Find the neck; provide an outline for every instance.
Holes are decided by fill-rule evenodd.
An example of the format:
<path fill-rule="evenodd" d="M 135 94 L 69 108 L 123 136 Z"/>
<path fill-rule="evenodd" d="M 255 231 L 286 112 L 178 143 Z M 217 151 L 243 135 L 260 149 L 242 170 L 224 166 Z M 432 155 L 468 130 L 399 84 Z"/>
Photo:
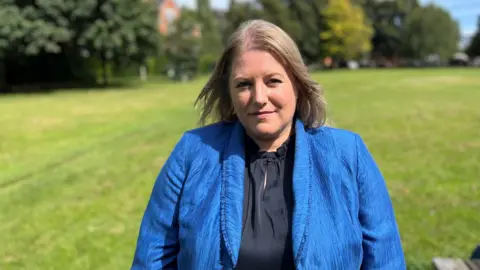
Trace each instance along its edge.
<path fill-rule="evenodd" d="M 283 130 L 281 132 L 275 139 L 260 138 L 256 136 L 250 136 L 253 140 L 258 146 L 260 151 L 265 151 L 270 152 L 275 151 L 286 141 L 287 141 L 291 133 L 292 129 L 292 124 L 290 124 Z"/>

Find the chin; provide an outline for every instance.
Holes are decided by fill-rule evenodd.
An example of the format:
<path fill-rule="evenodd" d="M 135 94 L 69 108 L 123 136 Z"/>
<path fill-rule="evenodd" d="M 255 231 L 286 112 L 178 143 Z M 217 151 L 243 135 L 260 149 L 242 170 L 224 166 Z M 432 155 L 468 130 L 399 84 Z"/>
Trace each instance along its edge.
<path fill-rule="evenodd" d="M 281 132 L 281 128 L 267 123 L 259 123 L 252 127 L 251 129 L 252 133 L 259 137 L 259 138 L 268 139 L 273 139 L 278 136 Z"/>

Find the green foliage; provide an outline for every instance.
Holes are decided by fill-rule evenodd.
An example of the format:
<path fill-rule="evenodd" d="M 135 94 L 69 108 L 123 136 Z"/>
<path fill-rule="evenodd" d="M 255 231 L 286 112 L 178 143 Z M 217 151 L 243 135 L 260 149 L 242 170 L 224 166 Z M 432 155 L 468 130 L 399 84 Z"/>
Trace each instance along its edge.
<path fill-rule="evenodd" d="M 289 8 L 285 3 L 285 1 L 271 0 L 258 0 L 258 2 L 264 11 L 263 18 L 279 26 L 286 32 L 295 40 L 299 40 L 301 36 L 301 27 L 297 20 L 295 15 Z"/>
<path fill-rule="evenodd" d="M 210 5 L 210 0 L 197 0 L 197 19 L 200 26 L 201 32 L 201 49 L 202 53 L 207 54 L 219 56 L 219 55 L 223 49 L 222 39 L 218 20 Z"/>
<path fill-rule="evenodd" d="M 374 34 L 372 38 L 372 53 L 387 57 L 392 57 L 405 55 L 406 50 L 408 50 L 408 44 L 404 41 L 405 31 L 405 22 L 406 18 L 412 11 L 414 9 L 420 6 L 417 0 L 393 0 L 387 1 L 365 0 L 354 0 L 353 3 L 361 4 L 369 20 L 372 24 L 374 30 Z"/>
<path fill-rule="evenodd" d="M 364 13 L 361 7 L 351 3 L 349 0 L 332 0 L 323 12 L 328 27 L 327 30 L 319 34 L 326 44 L 327 51 L 330 55 L 336 58 L 348 60 L 354 59 L 362 55 L 362 54 L 370 51 L 371 45 L 370 41 L 373 33 L 371 26 L 366 21 Z"/>
<path fill-rule="evenodd" d="M 322 12 L 327 3 L 327 0 L 315 0 L 303 1 L 287 0 L 283 1 L 273 0 L 256 0 L 257 5 L 251 5 L 258 10 L 256 17 L 260 17 L 277 25 L 287 32 L 296 42 L 302 55 L 307 63 L 318 62 L 325 54 L 325 47 L 321 39 L 317 34 L 325 29 L 325 23 Z"/>
<path fill-rule="evenodd" d="M 289 0 L 287 5 L 288 9 L 294 16 L 294 20 L 298 25 L 295 30 L 296 34 L 296 41 L 302 54 L 307 62 L 307 63 L 318 63 L 318 61 L 326 55 L 326 47 L 322 40 L 318 34 L 326 29 L 326 22 L 323 14 L 322 13 L 328 3 L 328 0 L 321 0 L 303 1 Z"/>
<path fill-rule="evenodd" d="M 459 28 L 457 22 L 453 20 L 450 14 L 444 9 L 431 4 L 424 7 L 419 7 L 413 10 L 411 14 L 408 16 L 405 24 L 406 28 L 406 37 L 405 39 L 408 43 L 410 55 L 417 58 L 423 58 L 433 54 L 438 54 L 442 60 L 448 59 L 457 51 L 460 34 Z"/>
<path fill-rule="evenodd" d="M 80 74 L 84 77 L 91 73 L 81 69 L 103 70 L 103 81 L 107 80 L 109 68 L 115 74 L 137 73 L 139 64 L 146 64 L 150 73 L 158 74 L 164 71 L 167 64 L 185 67 L 202 73 L 207 72 L 214 63 L 231 33 L 244 21 L 257 18 L 265 19 L 276 24 L 286 31 L 296 42 L 307 64 L 316 63 L 328 54 L 341 58 L 355 58 L 367 51 L 386 57 L 404 57 L 421 58 L 436 52 L 444 59 L 449 57 L 456 48 L 458 40 L 458 26 L 446 11 L 432 6 L 420 7 L 419 0 L 391 0 L 387 1 L 369 0 L 307 0 L 303 1 L 287 0 L 263 0 L 241 1 L 230 0 L 230 7 L 226 13 L 212 10 L 209 0 L 197 0 L 197 11 L 184 9 L 175 27 L 177 35 L 170 33 L 162 41 L 157 29 L 157 1 L 131 0 L 38 0 L 34 1 L 0 0 L 0 58 L 4 64 L 0 69 L 0 86 L 6 71 L 14 70 L 23 74 L 34 74 L 39 61 L 55 55 L 62 55 L 54 59 L 62 59 L 57 68 L 63 70 L 49 73 L 64 74 L 71 73 L 73 78 Z M 466 52 L 471 55 L 479 55 L 480 34 L 477 32 Z M 197 29 L 201 34 L 198 38 L 191 34 Z"/>
<path fill-rule="evenodd" d="M 38 1 L 37 6 L 31 5 L 26 5 L 22 7 L 15 5 L 13 1 L 4 1 L 0 2 L 0 17 L 2 17 L 2 23 L 0 23 L 0 54 L 9 52 L 27 55 L 36 55 L 41 52 L 56 53 L 61 52 L 61 44 L 69 41 L 73 34 L 71 30 L 66 27 L 65 22 L 58 18 L 52 16 L 48 17 L 44 16 L 46 14 L 50 15 L 47 10 L 43 10 L 47 1 Z"/>
<path fill-rule="evenodd" d="M 199 59 L 198 68 L 198 72 L 202 74 L 207 74 L 213 71 L 213 70 L 218 59 L 218 57 L 217 55 L 207 54 L 203 54 Z"/>
<path fill-rule="evenodd" d="M 165 37 L 163 41 L 163 51 L 171 67 L 177 72 L 176 76 L 180 73 L 186 73 L 191 74 L 196 72 L 198 68 L 198 63 L 202 50 L 202 38 L 196 35 L 200 25 L 196 12 L 186 8 L 181 9 L 181 16 L 173 22 L 173 24 L 169 32 Z"/>
<path fill-rule="evenodd" d="M 84 23 L 76 27 L 83 30 L 77 33 L 76 44 L 81 48 L 93 54 L 104 54 L 107 59 L 112 59 L 115 57 L 133 57 L 141 62 L 146 56 L 156 52 L 157 47 L 159 43 L 159 35 L 156 28 L 156 11 L 153 5 L 149 4 L 145 1 L 138 0 L 134 1 L 130 0 L 109 0 L 107 1 L 101 1 L 97 5 L 93 6 L 91 12 L 84 19 Z"/>
<path fill-rule="evenodd" d="M 22 41 L 20 48 L 24 48 L 25 53 L 34 55 L 43 50 L 47 52 L 59 52 L 63 44 L 68 43 L 83 49 L 89 50 L 93 53 L 101 51 L 111 58 L 115 55 L 119 55 L 128 57 L 145 53 L 155 49 L 158 43 L 156 25 L 156 10 L 152 5 L 140 0 L 86 0 L 82 1 L 70 0 L 39 0 L 34 4 L 28 4 L 21 6 L 10 4 L 1 9 L 7 19 L 7 23 L 2 23 L 2 37 L 10 41 Z"/>
<path fill-rule="evenodd" d="M 102 62 L 114 60 L 112 64 L 124 61 L 142 62 L 147 56 L 155 53 L 159 44 L 158 39 L 159 34 L 156 28 L 156 9 L 153 4 L 142 0 L 51 0 L 25 1 L 1 0 L 0 5 L 0 15 L 2 19 L 0 26 L 0 56 L 15 58 L 24 58 L 27 62 L 32 60 L 31 56 L 38 56 L 45 53 L 69 55 L 74 59 L 81 55 L 85 58 L 98 57 Z"/>
<path fill-rule="evenodd" d="M 477 24 L 477 28 L 476 33 L 475 33 L 466 49 L 466 53 L 471 57 L 473 57 L 480 56 L 480 14 L 478 17 Z"/>
<path fill-rule="evenodd" d="M 174 22 L 171 29 L 165 38 L 163 46 L 166 53 L 169 59 L 187 59 L 198 58 L 201 49 L 200 38 L 194 35 L 195 30 L 199 25 L 195 12 L 184 7 L 181 12 L 181 16 Z"/>
<path fill-rule="evenodd" d="M 471 57 L 475 57 L 480 56 L 480 33 L 477 32 L 473 37 L 470 42 L 466 50 L 466 53 Z"/>
<path fill-rule="evenodd" d="M 223 34 L 222 40 L 224 44 L 226 43 L 228 38 L 240 24 L 248 20 L 255 19 L 263 18 L 264 11 L 256 6 L 254 2 L 237 2 L 233 0 L 230 0 L 230 5 L 228 10 L 225 15 Z"/>

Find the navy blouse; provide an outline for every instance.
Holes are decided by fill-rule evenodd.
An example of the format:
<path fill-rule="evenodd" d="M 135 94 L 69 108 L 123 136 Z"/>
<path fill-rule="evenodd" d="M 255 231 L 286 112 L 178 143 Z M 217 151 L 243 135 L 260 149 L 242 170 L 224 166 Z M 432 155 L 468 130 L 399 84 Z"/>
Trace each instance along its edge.
<path fill-rule="evenodd" d="M 242 237 L 238 261 L 235 269 L 239 270 L 248 269 L 295 269 L 294 264 L 291 237 L 292 228 L 293 194 L 292 178 L 293 172 L 295 139 L 293 135 L 274 152 L 259 151 L 258 147 L 251 138 L 245 135 L 246 156 L 245 169 Z"/>

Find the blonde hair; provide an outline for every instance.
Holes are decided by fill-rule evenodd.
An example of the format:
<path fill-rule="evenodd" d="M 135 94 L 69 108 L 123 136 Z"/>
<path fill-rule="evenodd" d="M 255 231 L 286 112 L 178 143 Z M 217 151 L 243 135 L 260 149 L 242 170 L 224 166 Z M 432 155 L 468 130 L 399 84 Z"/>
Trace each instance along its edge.
<path fill-rule="evenodd" d="M 230 37 L 222 54 L 215 67 L 214 71 L 194 103 L 196 108 L 200 103 L 200 110 L 201 112 L 199 124 L 204 126 L 209 118 L 215 121 L 233 121 L 237 120 L 229 93 L 229 79 L 232 65 L 235 56 L 246 50 L 250 50 L 254 49 L 268 51 L 281 63 L 291 77 L 297 96 L 296 115 L 304 124 L 306 128 L 316 128 L 325 125 L 326 121 L 326 103 L 321 86 L 311 79 L 297 46 L 288 34 L 279 27 L 267 21 L 257 19 L 243 22 Z"/>

